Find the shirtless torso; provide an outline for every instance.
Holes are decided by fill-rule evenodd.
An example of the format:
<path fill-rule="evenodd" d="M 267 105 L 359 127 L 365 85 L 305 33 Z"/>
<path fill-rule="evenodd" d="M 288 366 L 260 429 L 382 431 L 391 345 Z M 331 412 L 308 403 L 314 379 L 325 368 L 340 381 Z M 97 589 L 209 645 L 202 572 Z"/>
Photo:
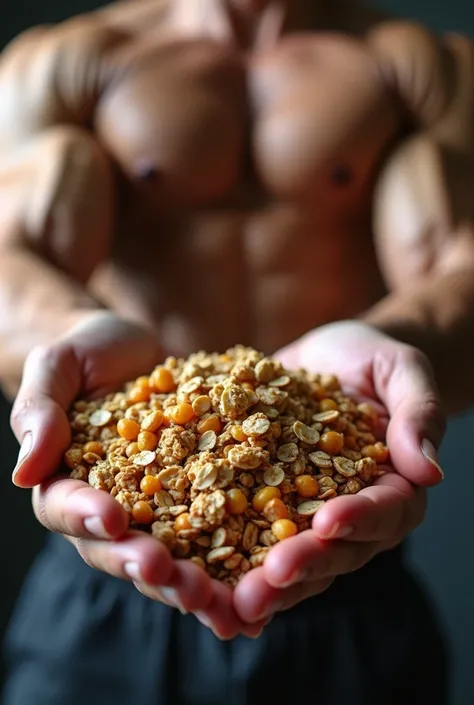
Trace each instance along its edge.
<path fill-rule="evenodd" d="M 44 338 L 59 330 L 63 313 L 94 298 L 123 315 L 153 325 L 165 348 L 181 355 L 197 348 L 223 348 L 239 340 L 270 352 L 319 324 L 360 314 L 381 299 L 402 274 L 387 253 L 385 226 L 374 231 L 374 220 L 392 218 L 393 207 L 375 207 L 375 190 L 400 139 L 424 120 L 429 127 L 442 118 L 451 97 L 451 54 L 420 28 L 379 23 L 374 13 L 354 13 L 346 2 L 225 2 L 221 0 L 147 0 L 116 4 L 57 27 L 37 29 L 17 40 L 4 54 L 0 63 L 1 228 L 9 255 L 2 266 L 17 274 L 17 311 L 29 336 L 13 340 L 11 320 L 2 319 L 0 329 L 12 371 L 18 368 L 26 350 Z M 430 262 L 432 245 L 426 239 L 426 222 L 415 214 L 409 229 L 411 259 L 402 263 L 403 276 L 423 273 Z M 45 303 L 41 330 L 34 328 L 39 300 Z M 22 295 L 26 280 L 39 287 L 35 297 Z M 412 59 L 418 60 L 419 82 L 412 82 Z M 49 272 L 38 267 L 38 253 L 52 265 Z M 60 270 L 74 276 L 77 286 L 62 281 Z M 405 208 L 403 184 L 398 190 L 398 210 Z M 29 255 L 18 256 L 17 244 L 25 245 Z M 431 90 L 425 102 L 425 83 Z"/>

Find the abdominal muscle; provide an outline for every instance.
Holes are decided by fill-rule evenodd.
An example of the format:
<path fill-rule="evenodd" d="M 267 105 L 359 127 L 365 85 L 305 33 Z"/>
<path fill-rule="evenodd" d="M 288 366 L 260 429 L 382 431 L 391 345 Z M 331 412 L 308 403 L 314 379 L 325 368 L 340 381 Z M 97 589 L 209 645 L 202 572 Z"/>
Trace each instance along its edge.
<path fill-rule="evenodd" d="M 384 288 L 378 269 L 371 236 L 370 217 L 327 219 L 291 204 L 270 204 L 256 213 L 218 212 L 200 213 L 173 223 L 164 219 L 148 231 L 142 222 L 138 238 L 119 240 L 113 257 L 94 279 L 93 287 L 102 300 L 119 313 L 154 328 L 167 352 L 177 355 L 186 355 L 197 349 L 222 350 L 236 343 L 250 344 L 269 354 L 314 327 L 339 319 L 355 317 L 383 296 Z"/>

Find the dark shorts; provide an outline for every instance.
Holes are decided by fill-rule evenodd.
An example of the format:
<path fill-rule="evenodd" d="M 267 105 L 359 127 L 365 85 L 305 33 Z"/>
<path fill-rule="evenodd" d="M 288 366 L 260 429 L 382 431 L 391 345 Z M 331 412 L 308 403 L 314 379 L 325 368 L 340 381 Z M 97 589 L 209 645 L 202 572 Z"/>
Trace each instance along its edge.
<path fill-rule="evenodd" d="M 10 673 L 4 696 L 5 705 L 153 705 L 286 705 L 291 702 L 330 705 L 447 705 L 447 670 L 444 643 L 434 616 L 417 583 L 404 567 L 398 552 L 379 557 L 363 570 L 338 580 L 328 592 L 276 617 L 258 640 L 239 638 L 231 642 L 220 642 L 194 618 L 143 598 L 130 584 L 110 578 L 87 567 L 67 542 L 54 536 L 36 563 L 24 587 L 7 638 L 6 651 Z"/>

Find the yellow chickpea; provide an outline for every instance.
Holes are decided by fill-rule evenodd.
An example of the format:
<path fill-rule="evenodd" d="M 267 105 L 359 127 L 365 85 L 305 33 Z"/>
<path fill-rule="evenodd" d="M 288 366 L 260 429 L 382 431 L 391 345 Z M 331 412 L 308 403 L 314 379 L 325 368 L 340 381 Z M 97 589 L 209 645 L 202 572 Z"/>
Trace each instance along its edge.
<path fill-rule="evenodd" d="M 281 494 L 280 490 L 276 487 L 269 487 L 271 486 L 260 489 L 253 498 L 252 503 L 253 508 L 258 512 L 262 512 L 267 504 L 272 500 L 277 498 L 279 499 L 281 498 Z"/>
<path fill-rule="evenodd" d="M 297 525 L 292 521 L 288 519 L 279 519 L 273 523 L 271 528 L 272 532 L 276 538 L 280 541 L 291 537 L 297 534 L 298 530 Z"/>

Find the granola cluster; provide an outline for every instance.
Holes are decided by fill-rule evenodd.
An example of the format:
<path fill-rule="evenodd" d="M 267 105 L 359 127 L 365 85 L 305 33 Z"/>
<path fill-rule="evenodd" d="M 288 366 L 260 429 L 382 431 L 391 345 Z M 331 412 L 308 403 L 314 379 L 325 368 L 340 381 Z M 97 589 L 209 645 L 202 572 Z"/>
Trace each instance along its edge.
<path fill-rule="evenodd" d="M 239 345 L 222 355 L 200 352 L 185 360 L 170 358 L 146 377 L 137 378 L 122 391 L 94 401 L 76 401 L 71 413 L 72 443 L 64 458 L 72 477 L 89 483 L 92 487 L 109 492 L 130 513 L 130 526 L 147 531 L 165 544 L 176 558 L 190 558 L 214 577 L 233 587 L 249 569 L 261 565 L 272 545 L 310 527 L 313 515 L 329 500 L 343 494 L 356 494 L 382 473 L 389 451 L 374 435 L 378 415 L 369 404 L 358 403 L 343 393 L 336 377 L 285 370 L 279 362 Z"/>

